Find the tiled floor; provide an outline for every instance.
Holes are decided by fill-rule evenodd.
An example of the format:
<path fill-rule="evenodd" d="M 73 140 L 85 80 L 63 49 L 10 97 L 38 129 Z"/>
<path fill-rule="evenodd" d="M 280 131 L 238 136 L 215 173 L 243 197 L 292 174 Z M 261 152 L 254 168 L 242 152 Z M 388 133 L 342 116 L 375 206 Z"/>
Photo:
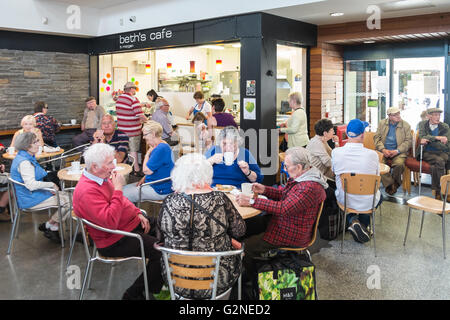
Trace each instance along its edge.
<path fill-rule="evenodd" d="M 388 196 L 382 207 L 382 217 L 376 216 L 376 240 L 378 255 L 375 259 L 372 243 L 357 244 L 349 234 L 345 236 L 344 253 L 340 254 L 340 239 L 327 242 L 319 238 L 311 249 L 312 258 L 317 268 L 317 287 L 320 299 L 450 299 L 450 261 L 443 259 L 441 227 L 441 217 L 430 214 L 426 214 L 422 238 L 418 238 L 420 223 L 420 212 L 414 210 L 407 243 L 404 248 L 403 241 L 406 228 L 407 214 L 407 206 L 400 204 L 413 195 L 417 188 L 413 188 L 413 194 L 404 198 L 401 188 L 395 198 Z M 35 214 L 22 217 L 19 232 L 19 237 L 14 243 L 12 254 L 6 257 L 6 253 L 11 223 L 0 223 L 0 299 L 77 299 L 80 290 L 72 288 L 81 282 L 86 264 L 83 246 L 77 242 L 72 261 L 73 270 L 80 270 L 79 277 L 73 271 L 66 276 L 66 262 L 69 250 L 68 246 L 63 249 L 57 244 L 49 241 L 37 229 L 38 224 L 48 219 L 46 214 Z M 137 262 L 131 261 L 112 267 L 99 263 L 94 264 L 92 283 L 92 289 L 86 292 L 85 299 L 120 299 L 123 292 L 140 273 Z M 430 188 L 423 188 L 422 194 L 431 195 Z"/>

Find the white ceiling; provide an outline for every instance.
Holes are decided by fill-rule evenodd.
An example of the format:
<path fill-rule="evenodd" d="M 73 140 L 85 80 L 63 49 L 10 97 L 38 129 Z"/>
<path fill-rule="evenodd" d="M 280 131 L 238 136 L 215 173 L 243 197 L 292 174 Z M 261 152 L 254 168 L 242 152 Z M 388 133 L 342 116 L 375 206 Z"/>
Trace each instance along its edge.
<path fill-rule="evenodd" d="M 89 7 L 97 9 L 104 9 L 128 3 L 134 2 L 136 0 L 37 0 L 40 1 L 48 1 L 71 4 L 77 5 L 81 7 Z M 148 2 L 158 2 L 153 0 Z"/>
<path fill-rule="evenodd" d="M 369 5 L 376 5 L 383 8 L 385 4 L 394 1 L 378 0 L 328 0 L 310 4 L 306 4 L 298 6 L 293 6 L 264 11 L 268 13 L 318 25 L 322 25 L 351 22 L 356 21 L 364 21 L 371 15 L 366 12 Z M 421 0 L 424 4 L 429 3 L 434 7 L 394 11 L 389 12 L 381 11 L 381 19 L 386 18 L 392 18 L 444 12 L 450 12 L 450 0 Z M 341 12 L 345 14 L 339 17 L 333 17 L 329 14 L 334 12 Z M 417 0 L 408 0 L 412 2 L 414 1 L 417 5 Z"/>

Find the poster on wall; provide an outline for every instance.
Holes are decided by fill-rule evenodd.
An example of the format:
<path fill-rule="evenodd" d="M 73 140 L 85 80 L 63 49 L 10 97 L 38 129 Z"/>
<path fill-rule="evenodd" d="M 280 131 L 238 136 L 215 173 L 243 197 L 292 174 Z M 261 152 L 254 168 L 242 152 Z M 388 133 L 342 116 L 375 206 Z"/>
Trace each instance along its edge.
<path fill-rule="evenodd" d="M 244 109 L 244 117 L 242 117 L 246 120 L 256 120 L 256 99 L 254 98 L 245 98 L 243 99 Z"/>
<path fill-rule="evenodd" d="M 246 95 L 249 96 L 255 96 L 256 94 L 256 80 L 247 80 L 246 83 Z"/>

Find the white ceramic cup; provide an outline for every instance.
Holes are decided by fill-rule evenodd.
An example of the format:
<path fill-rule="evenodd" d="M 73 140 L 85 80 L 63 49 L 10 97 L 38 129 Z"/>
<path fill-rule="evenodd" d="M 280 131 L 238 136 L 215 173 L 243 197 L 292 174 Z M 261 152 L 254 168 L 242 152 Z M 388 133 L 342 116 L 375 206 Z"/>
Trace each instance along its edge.
<path fill-rule="evenodd" d="M 225 165 L 230 166 L 233 164 L 234 160 L 234 153 L 232 152 L 225 152 L 223 155 L 223 157 Z"/>
<path fill-rule="evenodd" d="M 78 122 L 77 121 L 76 119 L 71 119 L 71 124 L 74 125 Z"/>
<path fill-rule="evenodd" d="M 72 171 L 79 171 L 80 169 L 80 162 L 78 161 L 73 161 L 71 164 Z"/>
<path fill-rule="evenodd" d="M 40 155 L 42 153 L 43 149 L 43 148 L 44 147 L 40 146 L 39 145 L 37 154 Z"/>
<path fill-rule="evenodd" d="M 241 189 L 242 193 L 249 196 L 253 196 L 252 185 L 252 183 L 242 183 L 241 185 Z"/>
<path fill-rule="evenodd" d="M 15 148 L 13 147 L 9 147 L 8 149 L 8 153 L 11 155 L 13 155 L 15 152 Z"/>

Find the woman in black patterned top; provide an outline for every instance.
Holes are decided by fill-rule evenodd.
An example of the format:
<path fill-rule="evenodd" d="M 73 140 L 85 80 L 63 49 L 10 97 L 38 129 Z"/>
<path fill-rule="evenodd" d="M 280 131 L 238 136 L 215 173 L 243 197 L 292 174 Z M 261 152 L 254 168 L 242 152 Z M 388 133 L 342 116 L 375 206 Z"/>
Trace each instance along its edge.
<path fill-rule="evenodd" d="M 55 135 L 60 129 L 60 125 L 57 120 L 53 117 L 47 114 L 48 109 L 48 105 L 43 101 L 39 101 L 35 103 L 33 116 L 35 117 L 36 121 L 36 127 L 40 129 L 42 133 L 44 143 L 48 145 L 53 147 L 57 147 L 56 139 Z"/>
<path fill-rule="evenodd" d="M 232 239 L 244 236 L 245 232 L 245 223 L 241 216 L 225 193 L 213 190 L 210 186 L 212 181 L 213 171 L 211 164 L 201 154 L 192 153 L 184 156 L 177 160 L 171 174 L 174 193 L 167 196 L 162 205 L 158 219 L 158 224 L 164 237 L 164 246 L 175 249 L 210 252 L 227 251 L 233 250 Z M 219 295 L 228 289 L 238 278 L 241 272 L 241 265 L 239 256 L 222 257 L 220 265 L 217 295 Z M 207 298 L 211 296 L 211 290 L 201 290 L 193 291 L 186 289 L 177 289 L 176 292 L 181 295 L 193 299 Z M 192 205 L 192 200 L 211 214 L 214 218 Z M 161 260 L 164 279 L 166 279 L 165 263 Z M 219 220 L 227 229 L 226 231 L 215 219 Z"/>

